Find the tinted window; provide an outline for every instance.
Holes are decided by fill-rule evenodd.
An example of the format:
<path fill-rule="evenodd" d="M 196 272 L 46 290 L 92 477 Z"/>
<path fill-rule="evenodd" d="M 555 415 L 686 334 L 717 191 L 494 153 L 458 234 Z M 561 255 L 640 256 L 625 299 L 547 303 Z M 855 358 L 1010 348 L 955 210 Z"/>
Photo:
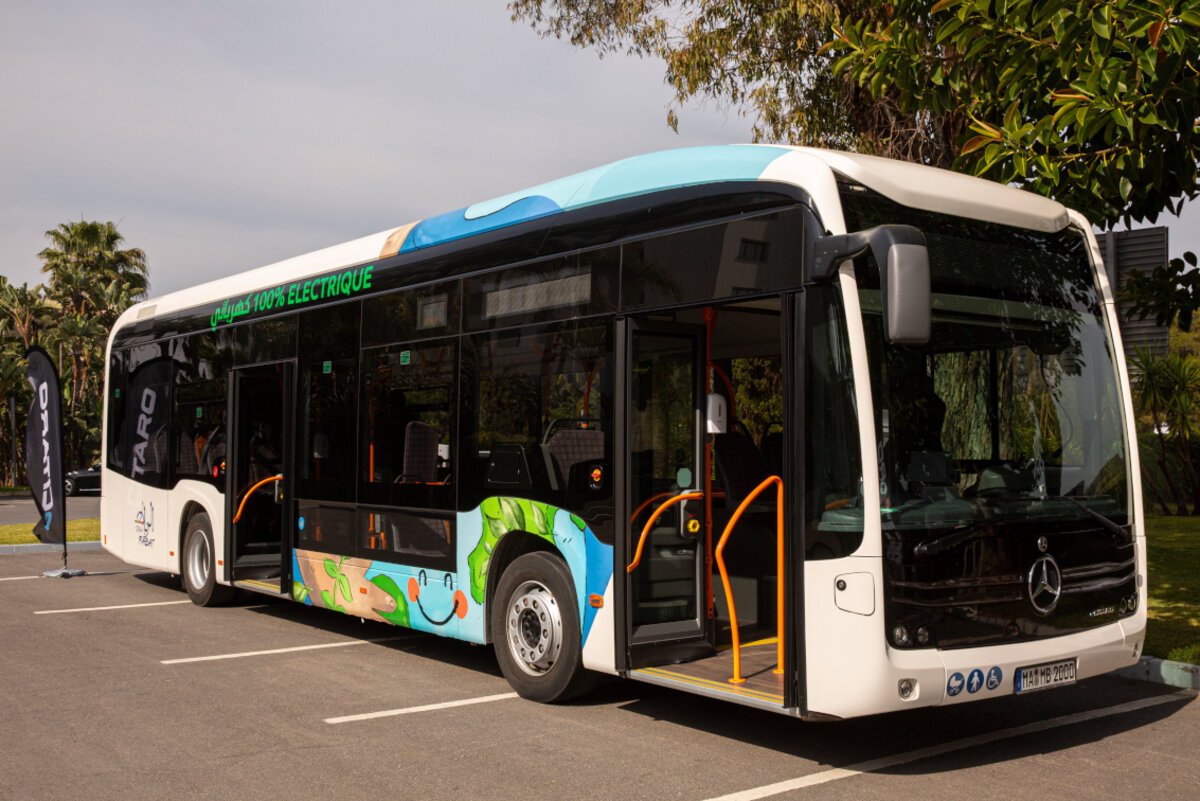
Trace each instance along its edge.
<path fill-rule="evenodd" d="M 350 303 L 326 309 L 317 309 L 299 315 L 298 447 L 297 452 L 298 478 L 296 488 L 296 497 L 348 502 L 354 502 L 356 466 L 359 303 Z"/>
<path fill-rule="evenodd" d="M 225 485 L 220 473 L 225 460 L 226 430 L 226 372 L 229 361 L 226 332 L 213 332 L 172 339 L 170 350 L 175 369 L 174 408 L 172 419 L 174 434 L 174 474 L 176 478 L 196 478 L 209 481 L 223 490 Z"/>
<path fill-rule="evenodd" d="M 459 285 L 457 281 L 435 286 L 393 293 L 363 300 L 363 346 L 386 344 L 430 338 L 458 332 L 459 318 Z"/>
<path fill-rule="evenodd" d="M 503 271 L 465 280 L 467 307 L 466 321 L 469 329 L 480 330 L 610 312 L 616 310 L 616 288 L 620 254 L 616 247 L 554 259 L 531 266 Z"/>
<path fill-rule="evenodd" d="M 806 411 L 808 496 L 807 500 L 806 559 L 827 559 L 848 555 L 859 547 L 863 534 L 863 513 L 861 491 L 862 474 L 853 380 L 845 322 L 839 290 L 829 285 L 819 285 L 806 290 L 807 349 L 807 396 Z"/>
<path fill-rule="evenodd" d="M 156 344 L 131 348 L 125 355 L 129 371 L 126 388 L 114 387 L 123 397 L 117 398 L 119 409 L 114 407 L 113 414 L 119 426 L 108 434 L 120 452 L 116 460 L 123 475 L 152 486 L 165 486 L 169 476 L 170 458 L 170 396 L 171 362 L 164 354 L 165 346 Z"/>
<path fill-rule="evenodd" d="M 571 327 L 550 329 L 519 329 L 471 338 L 464 352 L 463 379 L 463 440 L 460 472 L 466 472 L 460 494 L 460 508 L 472 508 L 491 495 L 514 495 L 554 503 L 583 515 L 590 504 L 605 505 L 612 495 L 607 477 L 612 451 L 612 361 L 608 326 Z M 588 480 L 595 469 L 600 468 L 600 480 Z"/>
<path fill-rule="evenodd" d="M 422 508 L 451 509 L 454 504 L 451 445 L 455 420 L 456 347 L 454 340 L 408 345 L 363 351 L 363 395 L 361 425 L 359 502 L 364 503 Z"/>
<path fill-rule="evenodd" d="M 793 208 L 665 235 L 625 245 L 621 275 L 621 304 L 623 308 L 655 307 L 761 293 L 766 291 L 799 286 L 803 278 L 802 231 L 803 221 L 801 209 Z"/>

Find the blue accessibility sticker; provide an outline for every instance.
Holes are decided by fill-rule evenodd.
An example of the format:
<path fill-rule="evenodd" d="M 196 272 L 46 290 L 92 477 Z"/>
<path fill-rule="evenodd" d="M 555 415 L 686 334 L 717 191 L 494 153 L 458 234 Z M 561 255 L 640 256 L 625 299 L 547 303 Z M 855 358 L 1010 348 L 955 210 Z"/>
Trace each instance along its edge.
<path fill-rule="evenodd" d="M 302 515 L 298 519 L 298 527 L 301 532 L 305 529 L 305 519 Z"/>
<path fill-rule="evenodd" d="M 973 694 L 979 691 L 982 687 L 984 683 L 984 675 L 981 669 L 975 669 L 971 671 L 967 680 L 967 688 L 969 693 Z"/>
<path fill-rule="evenodd" d="M 1000 687 L 1003 679 L 1003 670 L 997 666 L 993 666 L 989 670 L 986 677 L 986 685 L 988 690 L 995 690 Z"/>
<path fill-rule="evenodd" d="M 964 686 L 964 678 L 961 673 L 955 672 L 949 678 L 947 686 L 947 695 L 954 697 L 961 693 Z"/>

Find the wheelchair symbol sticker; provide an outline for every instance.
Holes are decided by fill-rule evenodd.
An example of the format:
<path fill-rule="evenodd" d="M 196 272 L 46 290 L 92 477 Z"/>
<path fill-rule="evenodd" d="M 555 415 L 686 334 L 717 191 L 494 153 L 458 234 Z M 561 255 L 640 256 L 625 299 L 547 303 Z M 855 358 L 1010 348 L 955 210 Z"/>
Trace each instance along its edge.
<path fill-rule="evenodd" d="M 986 686 L 989 691 L 998 689 L 1002 683 L 1003 677 L 1002 669 L 997 666 L 993 666 L 989 670 L 986 677 Z"/>

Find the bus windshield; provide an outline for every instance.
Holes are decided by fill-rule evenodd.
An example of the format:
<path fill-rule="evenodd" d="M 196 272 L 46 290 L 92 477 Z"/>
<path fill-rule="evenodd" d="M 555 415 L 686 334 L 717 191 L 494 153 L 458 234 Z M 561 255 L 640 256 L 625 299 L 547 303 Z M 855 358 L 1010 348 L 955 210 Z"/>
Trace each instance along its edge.
<path fill-rule="evenodd" d="M 870 258 L 858 259 L 856 270 L 866 335 L 880 463 L 880 499 L 885 529 L 941 529 L 1000 520 L 1094 518 L 1113 529 L 1127 521 L 1129 491 L 1120 397 L 1112 343 L 1101 311 L 1101 298 L 1081 234 L 1072 230 L 1044 233 L 907 209 L 859 187 L 846 187 L 844 198 L 850 230 L 897 222 L 918 226 L 926 236 L 931 264 L 933 323 L 931 340 L 923 346 L 889 345 L 883 336 L 878 268 Z"/>

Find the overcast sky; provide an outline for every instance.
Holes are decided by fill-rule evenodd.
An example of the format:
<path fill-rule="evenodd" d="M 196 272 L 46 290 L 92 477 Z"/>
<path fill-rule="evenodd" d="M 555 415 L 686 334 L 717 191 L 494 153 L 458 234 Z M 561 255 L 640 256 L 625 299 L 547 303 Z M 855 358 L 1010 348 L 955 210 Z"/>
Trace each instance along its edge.
<path fill-rule="evenodd" d="M 440 2 L 209 2 L 191 4 L 110 0 L 104 3 L 4 0 L 0 22 L 0 272 L 16 282 L 41 280 L 36 253 L 45 246 L 44 231 L 70 219 L 114 220 L 128 242 L 147 251 L 155 295 L 437 214 L 637 153 L 688 145 L 749 141 L 751 121 L 712 105 L 685 109 L 677 135 L 664 124 L 671 91 L 663 82 L 662 63 L 577 50 L 511 22 L 502 0 L 444 0 Z M 1173 227 L 1171 252 L 1200 247 L 1196 224 Z"/>

